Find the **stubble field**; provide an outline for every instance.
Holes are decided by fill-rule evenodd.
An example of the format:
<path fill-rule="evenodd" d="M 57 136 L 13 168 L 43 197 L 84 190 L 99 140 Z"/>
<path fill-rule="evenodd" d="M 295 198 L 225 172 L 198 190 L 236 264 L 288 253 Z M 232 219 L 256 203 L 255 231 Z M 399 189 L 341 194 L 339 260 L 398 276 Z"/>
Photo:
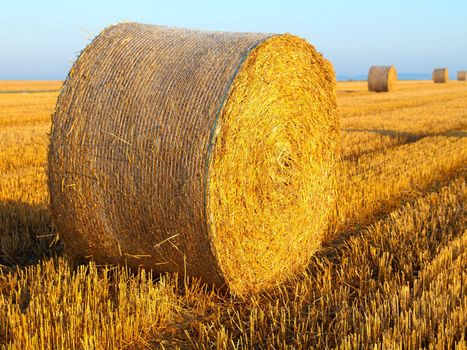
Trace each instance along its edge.
<path fill-rule="evenodd" d="M 342 133 L 342 164 L 340 173 L 338 198 L 323 246 L 310 262 L 307 271 L 284 284 L 259 296 L 242 299 L 219 293 L 183 276 L 155 276 L 145 272 L 129 272 L 123 267 L 97 266 L 93 263 L 80 263 L 69 256 L 51 222 L 45 171 L 50 120 L 61 82 L 0 82 L 0 347 L 12 349 L 44 349 L 261 348 L 280 349 L 338 348 L 342 349 L 371 348 L 437 349 L 466 348 L 467 300 L 467 233 L 466 229 L 467 123 L 467 83 L 439 84 L 421 82 L 400 82 L 396 92 L 387 94 L 368 93 L 364 82 L 338 83 L 338 96 Z"/>

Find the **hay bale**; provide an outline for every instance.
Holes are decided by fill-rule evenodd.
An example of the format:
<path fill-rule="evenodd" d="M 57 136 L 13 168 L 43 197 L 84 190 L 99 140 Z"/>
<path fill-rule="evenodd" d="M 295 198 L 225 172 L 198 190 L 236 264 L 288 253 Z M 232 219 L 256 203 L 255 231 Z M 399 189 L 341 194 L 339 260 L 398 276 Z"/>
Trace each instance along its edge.
<path fill-rule="evenodd" d="M 48 167 L 52 209 L 55 222 L 67 245 L 77 254 L 104 263 L 125 263 L 132 267 L 143 266 L 158 272 L 175 272 L 200 277 L 207 283 L 227 287 L 237 294 L 253 293 L 274 285 L 293 273 L 303 268 L 320 243 L 334 192 L 334 171 L 339 132 L 336 110 L 334 73 L 331 66 L 305 41 L 289 34 L 281 35 L 205 32 L 131 23 L 124 23 L 107 28 L 84 50 L 71 70 L 58 100 L 53 119 Z"/>
<path fill-rule="evenodd" d="M 435 84 L 436 83 L 444 83 L 448 82 L 449 79 L 448 74 L 448 69 L 446 68 L 437 68 L 436 70 L 435 68 L 432 74 L 432 78 Z"/>
<path fill-rule="evenodd" d="M 467 71 L 458 71 L 457 76 L 457 80 L 460 81 L 467 81 Z"/>
<path fill-rule="evenodd" d="M 392 66 L 372 66 L 369 71 L 368 76 L 368 90 L 376 92 L 388 92 L 393 90 L 396 84 L 397 80 L 397 74 L 396 69 Z"/>

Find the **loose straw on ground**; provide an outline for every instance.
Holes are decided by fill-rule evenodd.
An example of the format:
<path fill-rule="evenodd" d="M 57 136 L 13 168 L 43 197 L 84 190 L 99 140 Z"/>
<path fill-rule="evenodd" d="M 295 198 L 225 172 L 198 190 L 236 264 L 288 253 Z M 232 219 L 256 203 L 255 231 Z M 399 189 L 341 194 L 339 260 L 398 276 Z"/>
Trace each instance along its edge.
<path fill-rule="evenodd" d="M 66 80 L 54 113 L 49 154 L 49 181 L 54 219 L 68 247 L 81 256 L 105 263 L 124 263 L 134 267 L 142 266 L 157 272 L 175 272 L 203 278 L 206 283 L 228 287 L 236 294 L 250 294 L 270 287 L 303 268 L 320 243 L 334 194 L 334 173 L 339 132 L 336 110 L 334 73 L 330 64 L 306 41 L 289 34 L 281 35 L 205 32 L 131 23 L 108 27 L 83 51 Z"/>

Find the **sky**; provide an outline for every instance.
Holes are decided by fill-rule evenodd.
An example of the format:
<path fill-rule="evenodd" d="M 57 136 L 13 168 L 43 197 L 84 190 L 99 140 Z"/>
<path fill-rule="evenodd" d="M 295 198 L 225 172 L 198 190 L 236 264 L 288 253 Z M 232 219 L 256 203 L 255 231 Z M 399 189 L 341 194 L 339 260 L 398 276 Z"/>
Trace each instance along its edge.
<path fill-rule="evenodd" d="M 163 1 L 135 0 L 128 1 L 86 0 L 73 1 L 59 0 L 0 0 L 0 79 L 64 79 L 77 55 L 106 26 L 125 21 L 209 30 L 248 32 L 292 33 L 308 40 L 333 63 L 338 77 L 357 77 L 367 74 L 370 65 L 394 65 L 399 73 L 416 73 L 430 75 L 433 68 L 448 67 L 452 76 L 459 70 L 467 70 L 467 0 L 399 0 L 383 1 L 373 0 L 269 1 L 240 0 L 236 1 L 189 1 L 167 0 Z"/>

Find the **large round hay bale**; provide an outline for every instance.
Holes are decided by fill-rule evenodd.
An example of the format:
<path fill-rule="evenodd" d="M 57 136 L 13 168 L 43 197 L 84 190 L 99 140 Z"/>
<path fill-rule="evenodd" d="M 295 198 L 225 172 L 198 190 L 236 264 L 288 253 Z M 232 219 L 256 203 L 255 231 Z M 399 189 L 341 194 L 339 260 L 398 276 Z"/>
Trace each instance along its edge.
<path fill-rule="evenodd" d="M 394 89 L 397 81 L 397 74 L 396 69 L 392 66 L 372 66 L 369 71 L 368 76 L 368 90 L 376 92 L 388 92 Z"/>
<path fill-rule="evenodd" d="M 457 76 L 457 80 L 460 81 L 467 81 L 467 71 L 458 71 Z"/>
<path fill-rule="evenodd" d="M 444 83 L 448 82 L 449 79 L 448 74 L 448 69 L 446 68 L 438 68 L 433 70 L 432 78 L 435 84 L 436 83 Z"/>
<path fill-rule="evenodd" d="M 334 171 L 339 132 L 336 110 L 334 73 L 330 64 L 306 41 L 289 34 L 281 35 L 205 32 L 131 23 L 108 27 L 84 50 L 71 70 L 58 100 L 53 119 L 49 157 L 49 178 L 52 208 L 55 222 L 68 247 L 77 254 L 104 263 L 125 263 L 132 267 L 142 266 L 158 272 L 174 272 L 202 278 L 206 283 L 229 287 L 236 294 L 253 293 L 269 287 L 303 268 L 320 243 L 334 192 Z"/>

